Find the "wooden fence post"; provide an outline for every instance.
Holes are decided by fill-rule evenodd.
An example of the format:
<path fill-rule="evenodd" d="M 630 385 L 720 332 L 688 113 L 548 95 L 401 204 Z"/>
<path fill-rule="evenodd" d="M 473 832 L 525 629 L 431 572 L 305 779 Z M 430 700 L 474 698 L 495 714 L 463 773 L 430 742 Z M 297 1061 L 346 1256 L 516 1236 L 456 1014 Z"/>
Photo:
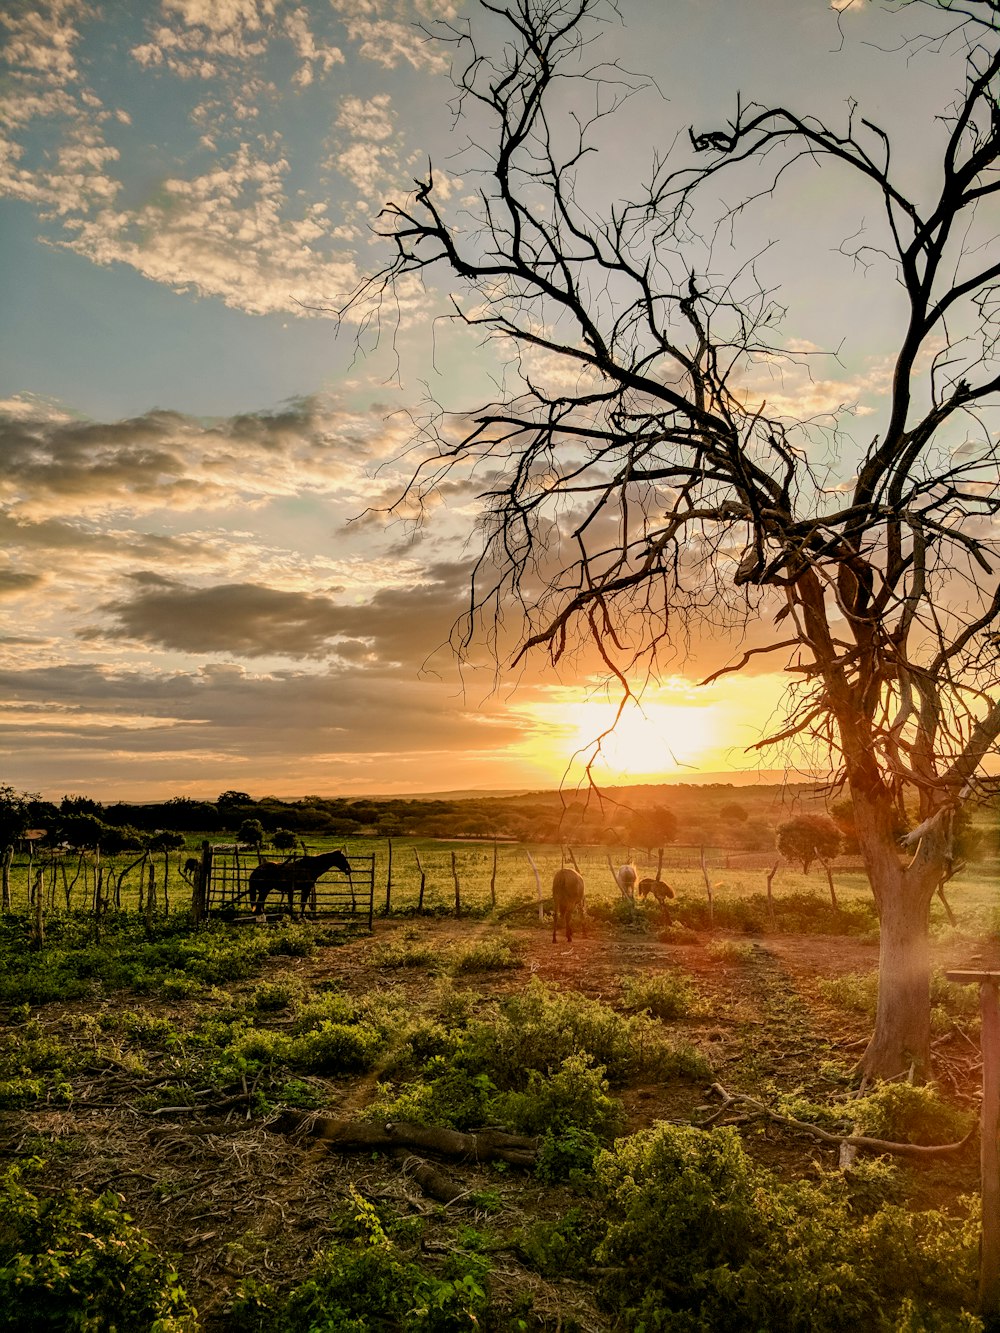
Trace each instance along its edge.
<path fill-rule="evenodd" d="M 1000 999 L 998 995 L 999 971 L 958 970 L 945 972 L 946 979 L 963 984 L 978 983 L 980 988 L 982 1068 L 982 1094 L 980 1127 L 981 1193 L 981 1231 L 978 1309 L 988 1327 L 993 1327 L 1000 1314 Z"/>
<path fill-rule="evenodd" d="M 2 880 L 2 900 L 0 906 L 4 912 L 11 911 L 10 869 L 14 853 L 14 847 L 11 843 L 4 849 L 0 863 L 0 880 Z"/>
<path fill-rule="evenodd" d="M 202 842 L 202 854 L 192 896 L 192 917 L 197 924 L 206 916 L 209 889 L 212 870 L 212 853 L 211 846 L 207 839 Z"/>
<path fill-rule="evenodd" d="M 771 868 L 767 876 L 767 894 L 768 912 L 769 924 L 774 925 L 774 915 L 772 889 L 772 883 L 780 865 L 780 861 L 776 861 Z"/>
<path fill-rule="evenodd" d="M 714 926 L 714 904 L 712 884 L 709 876 L 706 862 L 705 849 L 703 844 L 700 849 L 700 858 L 701 868 L 706 889 L 709 907 L 709 922 L 710 926 Z"/>
<path fill-rule="evenodd" d="M 420 875 L 420 884 L 418 898 L 418 913 L 422 913 L 424 908 L 424 899 L 426 876 L 417 850 L 414 846 L 412 849 L 418 871 Z"/>
<path fill-rule="evenodd" d="M 456 855 L 453 850 L 451 853 L 451 865 L 455 891 L 455 912 L 456 918 L 461 916 L 460 883 L 457 868 Z"/>
<path fill-rule="evenodd" d="M 493 854 L 492 871 L 490 885 L 491 909 L 495 911 L 496 905 L 496 886 L 497 868 L 498 850 L 497 841 L 495 837 L 493 844 Z"/>
<path fill-rule="evenodd" d="M 541 882 L 538 869 L 530 853 L 525 849 L 525 853 L 534 874 L 536 885 L 538 908 L 538 920 L 543 922 L 544 916 Z"/>

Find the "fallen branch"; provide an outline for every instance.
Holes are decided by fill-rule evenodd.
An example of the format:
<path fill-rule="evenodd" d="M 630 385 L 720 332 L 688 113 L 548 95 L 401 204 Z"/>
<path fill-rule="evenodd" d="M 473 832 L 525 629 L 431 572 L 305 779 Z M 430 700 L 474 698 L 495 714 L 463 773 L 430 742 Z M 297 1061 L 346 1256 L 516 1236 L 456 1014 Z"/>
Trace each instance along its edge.
<path fill-rule="evenodd" d="M 390 1151 L 401 1148 L 431 1153 L 447 1157 L 482 1162 L 499 1160 L 530 1169 L 537 1161 L 537 1140 L 490 1129 L 469 1133 L 402 1122 L 375 1123 L 337 1120 L 287 1108 L 265 1126 L 278 1133 L 301 1134 L 319 1138 L 338 1151 Z"/>
<path fill-rule="evenodd" d="M 404 1173 L 418 1184 L 425 1194 L 443 1204 L 453 1204 L 469 1193 L 467 1189 L 422 1159 L 412 1155 L 406 1147 L 396 1147 L 391 1150 L 393 1156 L 402 1162 Z"/>
<path fill-rule="evenodd" d="M 840 1147 L 846 1146 L 882 1154 L 890 1154 L 913 1157 L 919 1160 L 928 1160 L 957 1153 L 969 1142 L 975 1131 L 974 1126 L 960 1141 L 943 1145 L 922 1145 L 894 1142 L 868 1136 L 835 1134 L 803 1121 L 778 1113 L 757 1100 L 745 1095 L 728 1093 L 721 1084 L 715 1083 L 710 1089 L 724 1100 L 723 1111 L 728 1104 L 739 1103 L 751 1106 L 771 1120 L 788 1126 Z M 716 1113 L 706 1124 L 710 1123 L 719 1117 Z"/>

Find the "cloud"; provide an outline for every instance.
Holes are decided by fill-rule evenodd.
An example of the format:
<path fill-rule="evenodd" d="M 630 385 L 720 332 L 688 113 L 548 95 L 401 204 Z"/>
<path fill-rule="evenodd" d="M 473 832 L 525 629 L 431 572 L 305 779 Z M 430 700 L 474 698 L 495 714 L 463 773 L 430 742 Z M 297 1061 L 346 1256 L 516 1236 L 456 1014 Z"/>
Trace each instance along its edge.
<path fill-rule="evenodd" d="M 102 608 L 112 619 L 111 637 L 138 640 L 148 645 L 199 656 L 216 653 L 243 658 L 324 658 L 337 654 L 385 667 L 403 663 L 418 670 L 424 658 L 444 641 L 460 612 L 469 574 L 460 565 L 432 571 L 412 587 L 380 589 L 371 599 L 350 606 L 325 595 L 248 583 L 192 587 L 147 571 L 130 577 L 139 590 L 132 598 L 105 603 Z"/>
<path fill-rule="evenodd" d="M 394 681 L 391 691 L 377 672 L 335 667 L 319 671 L 252 672 L 237 666 L 210 666 L 191 671 L 124 670 L 89 662 L 36 669 L 0 670 L 0 744 L 22 757 L 10 780 L 24 788 L 154 798 L 189 790 L 211 795 L 238 780 L 250 789 L 290 795 L 347 789 L 372 791 L 415 790 L 426 785 L 428 774 L 448 773 L 444 785 L 472 785 L 484 757 L 495 756 L 501 769 L 504 757 L 531 725 L 522 719 L 501 717 L 499 709 L 471 709 L 453 687 L 433 680 Z"/>
<path fill-rule="evenodd" d="M 187 104 L 191 135 L 172 133 L 170 159 L 163 153 L 161 127 L 141 99 L 132 100 L 129 83 L 111 75 L 111 65 L 78 60 L 83 42 L 108 41 L 106 13 L 79 0 L 50 0 L 26 13 L 7 14 L 8 91 L 0 99 L 0 193 L 23 199 L 37 211 L 46 240 L 102 266 L 125 264 L 155 283 L 213 299 L 250 314 L 286 313 L 314 317 L 341 303 L 356 286 L 361 272 L 353 246 L 365 238 L 350 218 L 359 205 L 352 199 L 330 216 L 331 168 L 347 178 L 371 209 L 405 177 L 401 139 L 394 133 L 388 94 L 343 99 L 333 161 L 328 145 L 310 162 L 310 149 L 296 151 L 297 184 L 291 188 L 288 146 L 306 122 L 299 100 L 351 55 L 391 67 L 398 58 L 423 69 L 432 66 L 411 26 L 419 11 L 403 0 L 391 7 L 391 18 L 377 8 L 313 9 L 276 0 L 164 0 L 145 20 L 134 14 L 116 41 L 144 31 L 128 50 L 146 78 L 170 84 L 161 91 L 179 109 Z M 286 65 L 290 56 L 297 67 L 289 85 Z M 360 308 L 350 317 L 362 320 L 372 312 Z"/>
<path fill-rule="evenodd" d="M 207 422 L 179 413 L 159 410 L 111 423 L 93 422 L 33 404 L 30 399 L 14 400 L 0 417 L 0 507 L 9 518 L 24 523 L 59 518 L 105 517 L 118 513 L 139 514 L 154 511 L 223 510 L 303 493 L 355 496 L 364 476 L 366 443 L 380 440 L 383 425 L 378 418 L 345 410 L 328 397 L 309 396 L 270 410 Z"/>
<path fill-rule="evenodd" d="M 422 21 L 451 20 L 457 15 L 456 7 L 452 3 L 422 0 L 412 5 L 403 0 L 340 0 L 330 0 L 332 7 L 341 18 L 350 40 L 355 43 L 360 56 L 387 69 L 395 69 L 404 63 L 417 70 L 442 73 L 448 69 L 448 58 L 417 24 Z"/>
<path fill-rule="evenodd" d="M 0 598 L 32 590 L 38 587 L 43 581 L 41 576 L 37 574 L 7 570 L 0 570 Z"/>

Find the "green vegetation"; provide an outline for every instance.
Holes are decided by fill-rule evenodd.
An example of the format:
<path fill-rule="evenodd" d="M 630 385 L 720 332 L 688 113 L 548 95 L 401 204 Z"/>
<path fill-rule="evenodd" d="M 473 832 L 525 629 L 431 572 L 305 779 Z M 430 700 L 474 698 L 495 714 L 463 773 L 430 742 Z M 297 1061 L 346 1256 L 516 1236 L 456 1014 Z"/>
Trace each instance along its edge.
<path fill-rule="evenodd" d="M 793 1333 L 838 1333 L 845 1328 L 971 1330 L 981 1325 L 965 1308 L 975 1278 L 977 1232 L 974 1220 L 954 1218 L 940 1212 L 910 1213 L 892 1204 L 865 1205 L 840 1173 L 823 1176 L 818 1182 L 785 1182 L 752 1162 L 734 1129 L 700 1130 L 662 1125 L 622 1142 L 596 1160 L 597 1186 L 607 1225 L 593 1257 L 615 1273 L 603 1284 L 604 1299 L 628 1328 L 697 1330 L 734 1329 L 781 1329 Z"/>
<path fill-rule="evenodd" d="M 193 1333 L 199 1326 L 174 1268 L 133 1224 L 117 1195 L 108 1193 L 96 1198 L 58 1189 L 54 1194 L 40 1162 L 33 1162 L 27 1172 L 11 1167 L 0 1178 L 0 1306 L 3 1310 L 3 1327 L 11 1333 L 88 1333 L 92 1330 L 115 1329 L 137 1333 Z"/>
<path fill-rule="evenodd" d="M 754 1119 L 735 1130 L 693 1128 L 708 1118 L 705 1087 L 714 1079 L 827 1129 L 918 1143 L 954 1142 L 969 1129 L 969 1099 L 892 1083 L 851 1098 L 851 1057 L 833 1044 L 846 1015 L 871 1015 L 875 977 L 863 972 L 811 983 L 810 1001 L 829 1030 L 821 1034 L 776 956 L 782 931 L 872 938 L 877 927 L 862 877 L 837 872 L 838 911 L 821 882 L 782 868 L 770 917 L 760 869 L 744 870 L 717 852 L 710 907 L 700 866 L 683 866 L 684 849 L 667 846 L 663 872 L 679 895 L 666 905 L 625 903 L 610 880 L 606 846 L 575 846 L 593 910 L 593 938 L 550 953 L 523 846 L 499 845 L 496 914 L 489 913 L 492 848 L 416 842 L 428 882 L 427 919 L 380 922 L 374 941 L 312 924 L 194 924 L 185 911 L 139 910 L 134 870 L 98 917 L 46 897 L 43 939 L 31 911 L 0 914 L 0 1100 L 24 1174 L 8 1173 L 0 1205 L 0 1277 L 12 1327 L 283 1333 L 302 1328 L 349 1333 L 483 1328 L 498 1333 L 604 1326 L 640 1330 L 787 1329 L 974 1330 L 975 1252 L 974 1151 L 926 1171 L 860 1159 L 848 1173 L 828 1173 L 835 1152 Z M 453 1206 L 420 1201 L 411 1158 L 332 1156 L 278 1136 L 272 1116 L 283 1108 L 473 1132 L 497 1126 L 536 1142 L 533 1168 L 439 1161 L 463 1189 Z M 976 992 L 934 977 L 935 1025 L 965 1051 L 978 1023 Z M 949 887 L 963 933 L 990 921 L 994 890 L 988 874 Z M 392 914 L 414 912 L 416 885 L 404 840 L 395 838 Z M 262 1173 L 216 1204 L 220 1180 L 270 1153 Z M 462 883 L 463 922 L 442 928 L 433 915 L 454 910 L 451 851 Z M 79 1298 L 80 1323 L 43 1322 L 68 1292 Z M 544 894 L 562 851 L 533 845 Z M 592 976 L 584 950 L 629 949 Z M 261 815 L 236 799 L 219 805 L 238 826 Z M 761 817 L 751 796 L 729 819 L 743 829 Z M 136 859 L 101 855 L 109 877 Z M 213 1251 L 214 1278 L 205 1284 L 202 1246 Z M 120 1180 L 118 1154 L 127 1136 L 132 1159 Z"/>
<path fill-rule="evenodd" d="M 630 1012 L 647 1012 L 657 1018 L 670 1019 L 698 1013 L 701 1007 L 696 991 L 688 978 L 677 971 L 667 971 L 623 978 L 621 984 L 623 1004 Z"/>

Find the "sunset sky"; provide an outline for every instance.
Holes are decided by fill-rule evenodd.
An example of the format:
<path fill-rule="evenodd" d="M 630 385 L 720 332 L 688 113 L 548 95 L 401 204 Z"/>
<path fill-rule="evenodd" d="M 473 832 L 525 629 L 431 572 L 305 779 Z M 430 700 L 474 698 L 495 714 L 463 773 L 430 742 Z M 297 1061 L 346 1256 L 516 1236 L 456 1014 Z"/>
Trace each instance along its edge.
<path fill-rule="evenodd" d="M 466 598 L 476 493 L 454 487 L 419 532 L 372 511 L 392 500 L 406 471 L 396 460 L 428 395 L 457 408 L 485 400 L 500 354 L 441 322 L 449 282 L 408 294 L 397 330 L 386 320 L 381 342 L 336 327 L 329 308 L 388 255 L 370 227 L 385 200 L 402 197 L 430 158 L 450 197 L 475 205 L 475 186 L 449 106 L 448 55 L 415 25 L 474 12 L 442 0 L 56 0 L 0 5 L 11 76 L 4 81 L 0 175 L 3 283 L 0 305 L 0 572 L 3 781 L 33 792 L 151 799 L 177 794 L 212 796 L 229 786 L 278 797 L 553 786 L 609 718 L 608 685 L 586 657 L 554 676 L 541 662 L 494 674 L 484 652 L 460 675 L 446 640 Z M 606 25 L 599 56 L 653 76 L 657 88 L 628 109 L 604 149 L 609 200 L 692 124 L 714 129 L 734 105 L 736 93 L 845 119 L 849 99 L 899 137 L 898 169 L 919 187 L 935 116 L 961 78 L 961 65 L 931 49 L 900 51 L 904 19 L 859 0 L 621 0 L 621 25 Z M 841 239 L 880 225 L 877 208 L 834 172 L 802 171 L 791 196 L 765 202 L 746 219 L 734 255 L 761 250 L 784 291 L 787 346 L 836 352 L 763 387 L 773 411 L 836 414 L 847 437 L 862 442 L 879 430 L 898 306 L 889 274 L 865 270 L 837 251 Z M 597 772 L 602 781 L 653 780 L 756 767 L 750 746 L 777 710 L 785 678 L 760 671 L 698 690 L 694 683 L 735 655 L 734 642 L 694 642 L 624 719 Z"/>

